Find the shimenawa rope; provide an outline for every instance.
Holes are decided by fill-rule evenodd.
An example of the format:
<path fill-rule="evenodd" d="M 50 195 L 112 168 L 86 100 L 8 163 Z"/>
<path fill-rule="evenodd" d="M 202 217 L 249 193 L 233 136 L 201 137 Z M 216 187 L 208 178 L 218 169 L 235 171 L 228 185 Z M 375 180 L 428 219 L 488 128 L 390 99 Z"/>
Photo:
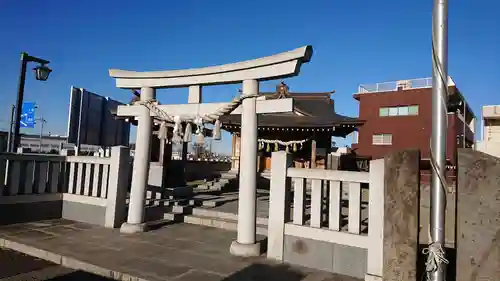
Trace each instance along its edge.
<path fill-rule="evenodd" d="M 178 142 L 182 141 L 189 142 L 191 139 L 191 123 L 197 125 L 197 134 L 202 137 L 205 123 L 214 123 L 214 139 L 219 140 L 221 136 L 221 124 L 218 117 L 229 114 L 237 108 L 242 103 L 244 99 L 258 97 L 258 94 L 249 94 L 247 95 L 243 94 L 238 97 L 234 98 L 231 102 L 211 113 L 203 116 L 197 115 L 191 115 L 175 116 L 173 117 L 157 106 L 159 105 L 157 100 L 153 99 L 145 101 L 137 101 L 135 104 L 143 105 L 151 111 L 155 113 L 155 119 L 161 121 L 160 130 L 158 136 L 161 139 L 167 139 L 167 122 L 174 122 L 173 136 L 174 134 L 174 141 Z M 186 131 L 182 133 L 182 123 L 186 123 Z M 184 139 L 180 138 L 184 135 Z"/>

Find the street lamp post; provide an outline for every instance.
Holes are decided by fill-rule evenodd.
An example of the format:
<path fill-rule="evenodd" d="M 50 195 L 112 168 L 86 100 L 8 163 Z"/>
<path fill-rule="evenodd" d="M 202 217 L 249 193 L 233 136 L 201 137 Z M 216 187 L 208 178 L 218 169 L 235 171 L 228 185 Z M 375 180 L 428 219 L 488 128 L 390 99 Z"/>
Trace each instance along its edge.
<path fill-rule="evenodd" d="M 45 65 L 49 63 L 49 61 L 28 55 L 27 53 L 23 52 L 21 55 L 21 66 L 20 70 L 18 87 L 17 98 L 15 109 L 15 117 L 13 135 L 13 144 L 10 152 L 17 151 L 17 147 L 19 146 L 20 139 L 19 135 L 20 131 L 20 122 L 22 111 L 22 106 L 24 95 L 24 90 L 26 74 L 27 64 L 30 62 L 35 62 L 41 64 L 34 68 L 36 79 L 40 81 L 46 81 L 48 78 L 52 70 Z"/>

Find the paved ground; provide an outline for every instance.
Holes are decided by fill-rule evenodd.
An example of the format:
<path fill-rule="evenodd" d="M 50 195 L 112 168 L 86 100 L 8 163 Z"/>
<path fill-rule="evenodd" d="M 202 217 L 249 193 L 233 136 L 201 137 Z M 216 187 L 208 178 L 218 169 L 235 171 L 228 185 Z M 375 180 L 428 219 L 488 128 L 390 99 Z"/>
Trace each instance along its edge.
<path fill-rule="evenodd" d="M 28 280 L 33 281 L 67 281 L 71 280 L 82 281 L 102 281 L 113 280 L 84 272 L 62 267 L 58 265 L 36 258 L 22 254 L 21 253 L 6 249 L 0 249 L 0 281 L 24 281 Z"/>
<path fill-rule="evenodd" d="M 11 248 L 55 262 L 64 266 L 79 269 L 120 280 L 143 280 L 210 281 L 215 280 L 234 281 L 254 280 L 293 281 L 303 280 L 326 281 L 352 281 L 352 278 L 341 277 L 313 270 L 271 263 L 263 258 L 244 259 L 231 256 L 228 249 L 231 242 L 235 239 L 236 233 L 214 228 L 185 224 L 171 224 L 150 232 L 133 235 L 123 235 L 118 231 L 65 220 L 48 221 L 7 226 L 0 227 L 0 246 Z"/>
<path fill-rule="evenodd" d="M 229 213 L 237 214 L 238 210 L 238 198 L 237 200 L 238 193 L 233 191 L 229 192 L 225 192 L 220 194 L 220 196 L 228 197 L 228 200 L 224 200 L 222 205 L 215 207 L 209 209 L 217 211 Z M 269 212 L 269 190 L 259 189 L 257 190 L 256 213 L 257 216 L 263 218 L 268 218 Z"/>

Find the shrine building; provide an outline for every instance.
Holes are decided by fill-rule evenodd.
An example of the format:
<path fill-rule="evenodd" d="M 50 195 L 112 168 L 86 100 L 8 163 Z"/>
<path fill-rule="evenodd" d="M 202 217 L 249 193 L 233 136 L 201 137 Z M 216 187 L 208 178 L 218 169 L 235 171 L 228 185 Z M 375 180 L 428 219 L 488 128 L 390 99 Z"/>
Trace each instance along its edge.
<path fill-rule="evenodd" d="M 328 168 L 327 160 L 332 146 L 332 137 L 345 137 L 355 131 L 363 122 L 359 119 L 340 115 L 335 112 L 334 103 L 330 96 L 336 91 L 324 92 L 290 92 L 288 86 L 282 81 L 276 88 L 276 92 L 260 92 L 259 96 L 264 96 L 266 100 L 293 98 L 294 106 L 293 112 L 285 113 L 271 113 L 258 115 L 258 141 L 259 147 L 258 160 L 258 171 L 271 170 L 271 152 L 279 150 L 285 150 L 291 153 L 295 167 Z M 232 169 L 239 169 L 241 115 L 226 115 L 221 117 L 222 128 L 232 134 Z"/>

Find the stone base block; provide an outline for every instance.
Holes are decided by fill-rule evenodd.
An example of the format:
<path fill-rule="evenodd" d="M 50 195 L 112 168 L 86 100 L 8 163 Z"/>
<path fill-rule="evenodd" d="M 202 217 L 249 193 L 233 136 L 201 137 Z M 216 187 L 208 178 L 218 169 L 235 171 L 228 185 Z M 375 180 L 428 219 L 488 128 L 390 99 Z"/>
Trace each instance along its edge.
<path fill-rule="evenodd" d="M 236 242 L 238 241 L 233 241 L 230 247 L 230 253 L 233 255 L 241 257 L 253 257 L 260 256 L 261 252 L 261 245 L 260 243 L 248 244 L 243 244 Z"/>
<path fill-rule="evenodd" d="M 366 274 L 365 277 L 364 281 L 383 281 L 383 278 L 382 277 L 368 274 Z"/>
<path fill-rule="evenodd" d="M 147 226 L 145 223 L 135 224 L 131 224 L 126 222 L 124 223 L 123 223 L 120 229 L 120 232 L 126 234 L 132 234 L 136 233 L 143 232 L 147 231 Z"/>

